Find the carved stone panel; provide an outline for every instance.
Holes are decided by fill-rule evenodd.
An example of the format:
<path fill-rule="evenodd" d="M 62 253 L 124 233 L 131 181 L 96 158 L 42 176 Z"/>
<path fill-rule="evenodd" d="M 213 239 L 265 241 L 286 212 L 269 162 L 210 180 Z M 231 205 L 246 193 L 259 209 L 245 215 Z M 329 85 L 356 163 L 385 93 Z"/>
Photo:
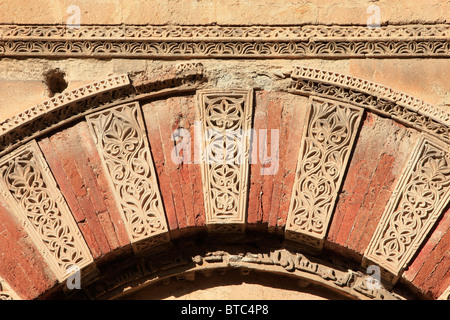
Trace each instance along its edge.
<path fill-rule="evenodd" d="M 444 210 L 450 199 L 450 153 L 447 145 L 439 141 L 435 141 L 425 136 L 421 136 L 411 155 L 409 160 L 390 199 L 381 219 L 365 253 L 365 263 L 368 264 L 368 260 L 376 263 L 395 276 L 399 276 L 412 258 L 428 233 Z"/>
<path fill-rule="evenodd" d="M 20 298 L 2 278 L 0 276 L 0 301 L 3 300 L 21 300 Z"/>
<path fill-rule="evenodd" d="M 253 90 L 245 90 L 235 89 L 233 90 L 205 90 L 197 92 L 197 115 L 201 123 L 202 139 L 202 161 L 201 165 L 203 182 L 206 216 L 206 223 L 210 229 L 219 232 L 238 232 L 242 230 L 245 223 L 247 203 L 249 152 L 249 134 L 251 127 L 253 108 L 252 104 L 253 98 Z"/>
<path fill-rule="evenodd" d="M 68 270 L 73 264 L 81 269 L 92 263 L 93 259 L 88 247 L 49 169 L 41 151 L 34 140 L 3 157 L 0 161 L 0 189 L 8 204 L 17 215 L 25 229 L 40 251 L 53 272 L 60 281 L 65 280 L 70 274 Z"/>
<path fill-rule="evenodd" d="M 138 103 L 130 103 L 86 116 L 87 122 L 92 133 L 120 211 L 131 242 L 137 253 L 169 241 L 168 228 L 163 205 L 159 189 L 152 156 L 150 150 L 141 110 Z"/>
<path fill-rule="evenodd" d="M 437 138 L 446 142 L 450 142 L 450 113 L 441 108 L 434 106 L 414 97 L 388 87 L 362 79 L 335 72 L 298 66 L 289 71 L 285 72 L 277 73 L 277 77 L 284 78 L 288 77 L 293 80 L 288 82 L 287 89 L 290 92 L 305 95 L 313 95 L 351 103 L 398 122 L 430 134 Z"/>
<path fill-rule="evenodd" d="M 308 112 L 301 144 L 297 167 L 296 178 L 293 189 L 286 227 L 286 236 L 292 240 L 308 244 L 313 247 L 321 247 L 323 243 L 336 200 L 360 123 L 363 112 L 360 108 L 329 100 L 316 98 L 310 98 L 308 106 Z"/>

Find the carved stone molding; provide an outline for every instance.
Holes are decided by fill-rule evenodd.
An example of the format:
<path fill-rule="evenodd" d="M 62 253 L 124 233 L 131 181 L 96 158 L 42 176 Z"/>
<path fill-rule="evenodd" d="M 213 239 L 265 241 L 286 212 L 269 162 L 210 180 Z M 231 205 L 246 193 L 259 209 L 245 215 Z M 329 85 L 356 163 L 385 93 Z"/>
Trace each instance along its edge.
<path fill-rule="evenodd" d="M 450 114 L 444 110 L 438 108 L 421 100 L 378 84 L 365 80 L 334 72 L 330 72 L 316 69 L 301 67 L 297 67 L 286 72 L 277 74 L 278 77 L 291 79 L 286 86 L 287 91 L 294 93 L 308 95 L 317 95 L 323 97 L 330 98 L 360 106 L 380 115 L 389 117 L 396 121 L 406 125 L 428 133 L 450 144 Z"/>
<path fill-rule="evenodd" d="M 21 300 L 20 298 L 11 288 L 6 282 L 7 281 L 3 280 L 0 276 L 0 300 Z"/>
<path fill-rule="evenodd" d="M 58 280 L 62 282 L 69 276 L 68 270 L 72 265 L 82 269 L 92 264 L 93 259 L 88 247 L 62 195 L 37 143 L 33 140 L 0 159 L 0 189 L 7 203 L 18 217 L 22 225 L 41 253 Z"/>
<path fill-rule="evenodd" d="M 290 74 L 290 77 L 295 80 L 303 79 L 316 80 L 325 83 L 332 83 L 338 85 L 345 86 L 349 88 L 355 89 L 361 92 L 371 94 L 383 99 L 393 102 L 410 110 L 429 117 L 442 123 L 450 126 L 450 113 L 449 113 L 421 100 L 406 94 L 402 92 L 396 91 L 391 88 L 382 85 L 358 78 L 334 72 L 298 66 L 295 66 Z"/>
<path fill-rule="evenodd" d="M 405 299 L 401 296 L 390 291 L 381 284 L 377 287 L 370 285 L 372 280 L 369 275 L 357 270 L 338 268 L 318 259 L 314 259 L 302 253 L 292 251 L 285 249 L 265 248 L 264 252 L 249 248 L 236 249 L 228 248 L 221 248 L 221 250 L 213 250 L 209 248 L 186 248 L 174 247 L 170 254 L 164 253 L 143 259 L 138 262 L 120 268 L 84 288 L 87 297 L 93 299 L 100 299 L 119 298 L 129 292 L 124 288 L 131 288 L 135 289 L 174 277 L 179 280 L 189 278 L 194 279 L 196 273 L 208 276 L 216 270 L 224 274 L 231 268 L 238 269 L 247 272 L 255 270 L 285 275 L 304 282 L 318 284 L 339 292 L 349 297 L 366 300 L 372 299 L 379 300 L 394 300 Z"/>
<path fill-rule="evenodd" d="M 136 57 L 155 58 L 230 57 L 277 58 L 320 57 L 344 58 L 359 57 L 448 57 L 450 53 L 449 34 L 449 24 L 437 24 L 435 25 L 417 25 L 383 26 L 379 28 L 369 28 L 365 26 L 278 26 L 256 27 L 230 26 L 139 26 L 133 25 L 109 26 L 91 25 L 83 26 L 79 29 L 70 29 L 65 25 L 0 25 L 0 56 L 53 56 L 76 57 Z"/>
<path fill-rule="evenodd" d="M 168 228 L 153 161 L 142 116 L 142 112 L 138 103 L 130 103 L 89 115 L 86 119 L 95 141 L 120 211 L 131 242 L 136 252 L 140 252 L 165 242 L 169 241 Z"/>
<path fill-rule="evenodd" d="M 106 103 L 122 98 L 130 93 L 130 83 L 127 74 L 114 76 L 101 81 L 98 81 L 71 91 L 64 92 L 49 99 L 17 115 L 5 120 L 0 123 L 0 155 L 5 154 L 22 143 L 32 139 L 39 135 L 52 129 L 61 122 L 66 122 L 81 113 L 89 112 L 92 108 L 99 107 Z"/>
<path fill-rule="evenodd" d="M 145 72 L 130 75 L 126 74 L 113 76 L 101 81 L 97 81 L 74 90 L 61 93 L 19 114 L 0 122 L 0 156 L 5 154 L 24 143 L 71 121 L 81 118 L 90 113 L 133 100 L 143 99 L 153 94 L 160 94 L 161 90 L 165 94 L 169 94 L 171 89 L 179 92 L 196 88 L 204 79 L 202 63 L 192 63 L 186 62 L 176 64 L 172 67 L 163 70 L 150 76 Z"/>
<path fill-rule="evenodd" d="M 202 158 L 201 169 L 203 182 L 206 216 L 206 222 L 210 229 L 220 232 L 230 232 L 242 230 L 246 217 L 249 167 L 249 150 L 250 146 L 248 133 L 250 133 L 253 110 L 253 91 L 236 89 L 226 90 L 218 90 L 213 89 L 197 91 L 197 116 L 202 126 Z"/>
<path fill-rule="evenodd" d="M 305 243 L 311 246 L 321 248 L 334 210 L 335 203 L 346 169 L 347 165 L 363 113 L 363 109 L 333 101 L 314 97 L 309 99 L 308 112 L 303 132 L 297 167 L 296 174 L 286 226 L 286 236 L 290 239 Z"/>
<path fill-rule="evenodd" d="M 376 263 L 392 274 L 391 279 L 395 282 L 398 277 L 404 270 L 443 211 L 450 200 L 450 153 L 447 145 L 429 138 L 424 135 L 418 141 L 402 174 L 368 246 L 365 252 L 365 264 L 372 262 Z"/>

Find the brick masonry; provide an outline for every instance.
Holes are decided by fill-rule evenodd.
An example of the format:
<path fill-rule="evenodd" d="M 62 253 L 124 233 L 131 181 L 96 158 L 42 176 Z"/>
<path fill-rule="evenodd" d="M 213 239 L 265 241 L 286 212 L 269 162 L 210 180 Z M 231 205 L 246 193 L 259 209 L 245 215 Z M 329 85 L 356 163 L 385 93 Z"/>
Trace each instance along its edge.
<path fill-rule="evenodd" d="M 335 251 L 359 263 L 368 244 L 411 151 L 410 147 L 418 140 L 419 133 L 390 120 L 366 112 L 348 167 L 326 238 L 325 249 Z M 129 246 L 129 240 L 103 169 L 96 147 L 85 122 L 81 121 L 41 138 L 38 143 L 88 245 L 95 260 L 103 263 L 113 258 L 115 253 Z M 255 92 L 253 127 L 258 135 L 261 129 L 267 129 L 267 141 L 260 141 L 259 134 L 252 155 L 257 157 L 250 166 L 249 192 L 247 220 L 247 229 L 253 231 L 283 233 L 290 201 L 308 101 L 307 97 L 259 90 Z M 191 161 L 195 159 L 194 141 L 195 95 L 178 95 L 164 99 L 141 102 L 146 129 L 172 240 L 189 237 L 206 231 L 201 169 L 199 164 L 175 163 L 170 159 L 176 142 L 171 139 L 172 132 L 182 127 L 191 133 Z M 2 243 L 0 250 L 0 275 L 24 298 L 33 298 L 50 289 L 55 283 L 55 279 L 27 236 L 5 204 L 0 202 L 0 236 Z M 449 209 L 441 219 L 402 277 L 431 297 L 437 298 L 449 285 L 449 255 L 450 231 Z M 279 169 L 274 175 L 261 175 L 261 169 L 270 165 L 261 163 L 259 156 L 260 147 L 266 145 L 266 155 L 271 156 L 271 129 L 279 129 Z"/>

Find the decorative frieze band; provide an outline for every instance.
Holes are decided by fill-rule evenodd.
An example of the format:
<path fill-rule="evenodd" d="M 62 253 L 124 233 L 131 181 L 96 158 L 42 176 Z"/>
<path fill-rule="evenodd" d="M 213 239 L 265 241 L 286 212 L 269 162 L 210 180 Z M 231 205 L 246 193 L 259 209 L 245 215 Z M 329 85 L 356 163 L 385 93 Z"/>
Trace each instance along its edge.
<path fill-rule="evenodd" d="M 88 247 L 62 195 L 37 143 L 34 140 L 8 154 L 0 160 L 0 189 L 9 206 L 14 210 L 26 231 L 39 250 L 59 281 L 64 281 L 70 274 L 69 268 L 75 266 L 82 269 L 92 263 L 93 259 Z"/>
<path fill-rule="evenodd" d="M 64 25 L 8 25 L 0 26 L 0 56 L 62 56 L 85 57 L 138 57 L 155 58 L 228 57 L 281 58 L 310 57 L 390 57 L 441 56 L 446 57 L 450 55 L 449 32 L 450 28 L 448 24 L 426 25 L 383 26 L 379 28 L 370 28 L 366 26 L 274 26 L 260 27 L 224 26 L 158 26 L 112 25 L 108 26 L 90 25 L 82 26 L 78 29 L 72 29 Z"/>
<path fill-rule="evenodd" d="M 335 203 L 346 169 L 350 155 L 363 113 L 363 109 L 329 100 L 317 98 L 310 98 L 308 106 L 308 113 L 302 138 L 297 167 L 296 174 L 286 226 L 286 236 L 290 239 L 305 243 L 311 246 L 320 248 L 326 235 L 329 222 L 333 213 Z"/>
<path fill-rule="evenodd" d="M 242 231 L 246 217 L 249 167 L 249 152 L 250 144 L 249 139 L 253 110 L 253 90 L 234 89 L 232 90 L 202 90 L 197 92 L 197 115 L 202 127 L 202 158 L 201 169 L 203 182 L 206 216 L 206 222 L 210 229 L 219 232 Z"/>
<path fill-rule="evenodd" d="M 447 145 L 429 138 L 423 134 L 416 145 L 392 195 L 374 234 L 365 252 L 365 260 L 375 262 L 394 275 L 394 280 L 406 267 L 449 202 L 450 198 L 450 153 Z"/>
<path fill-rule="evenodd" d="M 6 282 L 7 281 L 3 280 L 0 276 L 0 301 L 3 300 L 21 300 L 20 298 L 11 288 Z"/>
<path fill-rule="evenodd" d="M 164 209 L 160 193 L 153 161 L 150 150 L 141 110 L 138 103 L 131 103 L 122 105 L 92 114 L 85 117 L 92 133 L 120 211 L 131 242 L 137 253 L 169 241 L 168 228 Z"/>

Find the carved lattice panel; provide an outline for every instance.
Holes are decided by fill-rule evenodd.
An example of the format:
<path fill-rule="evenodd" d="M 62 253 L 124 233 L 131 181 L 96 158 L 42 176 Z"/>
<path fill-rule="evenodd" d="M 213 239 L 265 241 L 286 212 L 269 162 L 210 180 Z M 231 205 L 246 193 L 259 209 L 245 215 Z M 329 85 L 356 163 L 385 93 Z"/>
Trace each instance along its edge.
<path fill-rule="evenodd" d="M 71 273 L 67 270 L 74 264 L 81 269 L 89 265 L 93 260 L 91 253 L 61 193 L 37 143 L 34 140 L 15 150 L 0 160 L 0 187 L 8 205 L 12 208 L 19 218 L 26 231 L 39 249 L 52 270 L 60 281 L 65 280 Z"/>
<path fill-rule="evenodd" d="M 316 98 L 310 98 L 308 106 L 308 113 L 302 138 L 296 173 L 296 178 L 293 189 L 286 227 L 287 238 L 308 244 L 313 247 L 321 247 L 333 212 L 336 200 L 360 123 L 363 112 L 363 109 L 329 100 Z"/>
<path fill-rule="evenodd" d="M 428 233 L 444 210 L 450 199 L 450 152 L 446 151 L 448 146 L 441 142 L 432 140 L 426 136 L 422 136 L 415 147 L 394 191 L 365 253 L 365 258 L 378 264 L 396 276 L 400 274 L 410 261 Z"/>
<path fill-rule="evenodd" d="M 0 301 L 3 300 L 21 300 L 20 298 L 2 278 L 0 278 Z"/>
<path fill-rule="evenodd" d="M 150 150 L 141 110 L 137 103 L 130 103 L 86 116 L 87 122 L 92 133 L 113 191 L 130 239 L 136 252 L 143 251 L 165 242 L 169 241 L 168 228 L 164 209 L 159 189 L 152 156 Z"/>
<path fill-rule="evenodd" d="M 253 108 L 252 104 L 253 98 L 253 91 L 235 89 L 233 90 L 205 90 L 197 92 L 197 115 L 202 125 L 202 161 L 201 165 L 203 182 L 206 216 L 206 222 L 210 230 L 218 232 L 238 232 L 242 230 L 245 223 L 247 203 L 249 148 L 249 134 L 251 127 Z"/>

